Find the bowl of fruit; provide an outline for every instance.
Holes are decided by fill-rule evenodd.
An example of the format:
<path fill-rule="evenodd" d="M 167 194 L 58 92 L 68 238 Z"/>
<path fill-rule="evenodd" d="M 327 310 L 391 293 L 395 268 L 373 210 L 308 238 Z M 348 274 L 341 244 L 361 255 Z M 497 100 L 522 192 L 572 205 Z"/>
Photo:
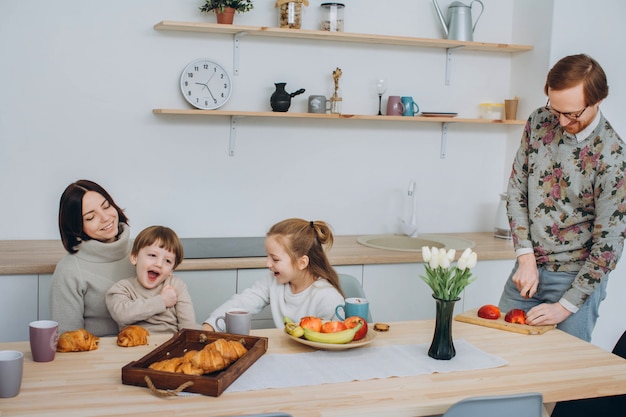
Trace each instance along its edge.
<path fill-rule="evenodd" d="M 369 331 L 368 323 L 362 318 L 358 316 L 349 317 L 342 321 L 326 321 L 314 316 L 306 316 L 301 318 L 297 322 L 288 317 L 284 317 L 285 333 L 290 339 L 302 344 L 319 349 L 330 350 L 342 350 L 360 347 L 371 343 L 375 337 L 376 333 Z"/>

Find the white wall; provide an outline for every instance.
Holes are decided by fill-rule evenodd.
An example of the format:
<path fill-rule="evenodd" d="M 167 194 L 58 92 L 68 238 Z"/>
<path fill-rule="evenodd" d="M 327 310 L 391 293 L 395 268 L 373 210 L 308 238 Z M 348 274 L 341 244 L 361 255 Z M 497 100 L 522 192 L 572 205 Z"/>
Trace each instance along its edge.
<path fill-rule="evenodd" d="M 135 233 L 152 223 L 169 224 L 183 237 L 261 235 L 276 221 L 292 216 L 329 220 L 337 234 L 362 234 L 400 231 L 397 221 L 408 182 L 413 177 L 419 182 L 419 224 L 423 232 L 490 231 L 508 167 L 501 163 L 508 131 L 518 135 L 522 127 L 456 125 L 450 126 L 446 159 L 439 159 L 440 125 L 338 121 L 314 122 L 284 120 L 240 119 L 235 157 L 228 157 L 228 118 L 154 116 L 152 108 L 187 108 L 178 88 L 179 71 L 193 58 L 210 57 L 232 70 L 232 40 L 231 36 L 155 31 L 152 26 L 160 20 L 213 21 L 214 15 L 202 15 L 196 10 L 201 0 L 111 0 L 97 5 L 79 0 L 0 2 L 0 48 L 4 64 L 0 69 L 0 193 L 9 204 L 0 204 L 0 239 L 58 238 L 56 223 L 58 199 L 66 184 L 81 177 L 101 182 L 126 209 Z M 254 38 L 244 38 L 241 45 L 241 74 L 235 77 L 235 91 L 225 109 L 268 110 L 275 82 L 287 82 L 288 92 L 304 87 L 308 92 L 293 99 L 292 111 L 304 111 L 307 94 L 330 94 L 334 67 L 343 68 L 344 113 L 377 113 L 377 99 L 374 83 L 379 76 L 389 80 L 388 95 L 412 95 L 424 111 L 456 111 L 465 117 L 476 117 L 479 101 L 504 99 L 510 93 L 511 55 L 462 51 L 454 52 L 451 86 L 444 86 L 445 50 Z M 431 0 L 395 0 L 394 7 L 402 11 L 392 19 L 381 17 L 379 0 L 347 0 L 346 5 L 346 31 L 440 38 L 441 32 Z M 486 10 L 477 25 L 475 41 L 511 42 L 511 26 L 500 21 L 512 21 L 513 0 L 485 0 Z M 278 18 L 274 0 L 256 0 L 254 12 L 235 16 L 240 25 L 275 26 Z M 319 1 L 311 1 L 304 18 L 304 28 L 317 28 Z"/>

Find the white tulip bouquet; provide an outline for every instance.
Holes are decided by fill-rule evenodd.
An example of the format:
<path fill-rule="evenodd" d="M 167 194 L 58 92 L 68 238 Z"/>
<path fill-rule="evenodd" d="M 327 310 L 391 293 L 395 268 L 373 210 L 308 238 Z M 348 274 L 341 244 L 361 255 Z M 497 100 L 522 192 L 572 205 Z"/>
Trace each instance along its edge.
<path fill-rule="evenodd" d="M 470 271 L 477 264 L 477 254 L 469 248 L 466 249 L 458 260 L 456 266 L 451 266 L 457 252 L 453 249 L 446 250 L 434 247 L 430 248 L 425 246 L 422 249 L 422 256 L 425 263 L 426 276 L 419 276 L 432 290 L 435 297 L 444 300 L 457 300 L 462 291 L 471 283 L 475 280 Z"/>

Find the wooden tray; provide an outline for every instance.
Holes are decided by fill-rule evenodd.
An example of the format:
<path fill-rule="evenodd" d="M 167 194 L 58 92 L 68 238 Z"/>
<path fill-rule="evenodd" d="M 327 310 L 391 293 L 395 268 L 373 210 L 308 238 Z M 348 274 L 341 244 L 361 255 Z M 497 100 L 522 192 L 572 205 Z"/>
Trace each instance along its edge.
<path fill-rule="evenodd" d="M 187 391 L 217 397 L 242 374 L 260 357 L 266 352 L 268 344 L 268 338 L 187 329 L 183 329 L 177 333 L 170 339 L 137 361 L 130 362 L 122 368 L 122 384 L 148 387 L 144 376 L 149 376 L 155 387 L 164 390 L 174 390 L 184 383 L 192 380 L 194 384 L 184 390 Z M 214 373 L 198 376 L 152 370 L 147 367 L 154 362 L 183 355 L 188 350 L 200 350 L 207 344 L 220 338 L 231 340 L 243 340 L 248 351 L 245 355 L 225 369 Z M 206 335 L 206 341 L 202 343 L 200 335 Z"/>
<path fill-rule="evenodd" d="M 533 335 L 542 334 L 556 327 L 555 325 L 534 326 L 511 323 L 504 321 L 504 312 L 499 319 L 495 320 L 485 319 L 477 316 L 478 308 L 456 315 L 455 320 L 462 322 L 484 326 L 524 334 Z"/>

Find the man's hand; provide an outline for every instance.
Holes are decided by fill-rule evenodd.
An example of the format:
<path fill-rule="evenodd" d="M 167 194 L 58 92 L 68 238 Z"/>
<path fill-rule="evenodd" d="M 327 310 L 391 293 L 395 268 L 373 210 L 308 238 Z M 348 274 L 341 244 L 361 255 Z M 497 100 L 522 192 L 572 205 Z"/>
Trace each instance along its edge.
<path fill-rule="evenodd" d="M 524 298 L 531 298 L 536 293 L 539 281 L 537 265 L 535 257 L 533 253 L 520 255 L 517 259 L 518 263 L 518 268 L 512 278 L 513 283 L 515 284 L 520 292 L 520 295 Z"/>
<path fill-rule="evenodd" d="M 202 325 L 204 330 L 214 332 L 215 330 L 211 325 L 207 323 L 203 323 Z"/>
<path fill-rule="evenodd" d="M 559 302 L 555 303 L 544 303 L 531 308 L 526 314 L 526 324 L 535 326 L 540 325 L 546 325 L 559 324 L 572 314 L 569 310 L 565 309 Z"/>

